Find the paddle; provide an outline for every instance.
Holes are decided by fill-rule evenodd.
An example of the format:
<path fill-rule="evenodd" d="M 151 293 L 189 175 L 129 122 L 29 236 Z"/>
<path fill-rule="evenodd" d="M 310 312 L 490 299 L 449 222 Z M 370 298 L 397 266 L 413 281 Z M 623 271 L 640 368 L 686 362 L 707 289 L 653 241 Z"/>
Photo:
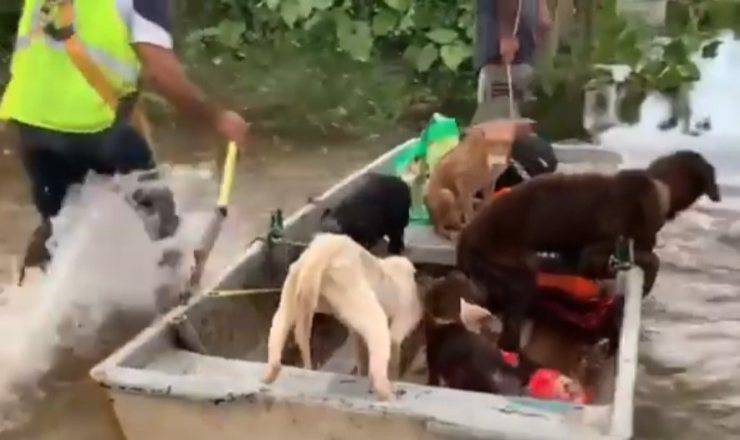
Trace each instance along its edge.
<path fill-rule="evenodd" d="M 220 233 L 223 223 L 228 213 L 228 207 L 230 199 L 238 153 L 238 149 L 235 142 L 230 142 L 228 146 L 217 204 L 213 216 L 210 220 L 200 244 L 194 251 L 195 265 L 190 280 L 189 286 L 190 293 L 198 289 L 203 273 L 206 262 Z"/>

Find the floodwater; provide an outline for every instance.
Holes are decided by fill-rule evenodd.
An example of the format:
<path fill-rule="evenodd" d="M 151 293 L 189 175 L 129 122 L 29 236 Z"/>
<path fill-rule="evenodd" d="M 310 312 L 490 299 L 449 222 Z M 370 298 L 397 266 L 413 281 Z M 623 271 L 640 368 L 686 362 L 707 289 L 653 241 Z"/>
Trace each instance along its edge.
<path fill-rule="evenodd" d="M 393 136 L 358 143 L 348 146 L 314 146 L 300 149 L 284 144 L 261 143 L 246 157 L 239 162 L 231 208 L 206 273 L 204 284 L 218 275 L 219 271 L 248 246 L 253 238 L 266 231 L 271 211 L 278 208 L 290 213 L 304 204 L 309 197 L 318 195 L 352 171 L 406 138 L 410 134 L 397 134 Z M 17 432 L 0 433 L 0 439 L 49 439 L 72 440 L 85 439 L 114 440 L 123 438 L 105 394 L 87 378 L 83 368 L 72 376 L 52 385 L 49 394 L 42 404 L 35 407 L 32 421 Z M 22 169 L 16 156 L 7 144 L 7 151 L 0 158 L 0 234 L 0 285 L 10 282 L 17 268 L 17 261 L 24 249 L 26 238 L 36 225 L 36 215 L 30 202 Z M 194 148 L 185 143 L 185 139 L 172 137 L 163 141 L 158 153 L 160 161 L 172 163 L 177 167 L 214 169 L 219 153 L 215 148 Z"/>
<path fill-rule="evenodd" d="M 740 108 L 740 89 L 733 86 L 740 73 L 740 44 L 728 41 L 717 58 L 703 67 L 704 78 L 691 92 L 696 118 L 711 117 L 714 129 L 700 137 L 687 137 L 677 132 L 661 133 L 654 126 L 665 115 L 666 105 L 659 97 L 652 98 L 643 106 L 643 117 L 639 126 L 615 128 L 603 136 L 603 143 L 622 152 L 628 165 L 640 166 L 664 152 L 689 147 L 703 151 L 716 166 L 725 199 L 718 205 L 705 200 L 664 228 L 660 235 L 658 251 L 663 262 L 657 285 L 645 302 L 637 385 L 635 423 L 637 438 L 653 439 L 740 438 L 740 306 L 740 124 L 736 124 Z M 251 239 L 266 229 L 270 210 L 280 207 L 289 213 L 345 175 L 404 138 L 376 139 L 356 146 L 303 148 L 264 145 L 256 149 L 254 156 L 240 163 L 232 212 L 227 222 L 211 265 L 210 276 L 247 246 Z M 4 439 L 122 439 L 105 395 L 83 376 L 58 384 L 40 407 L 29 425 L 20 432 L 0 437 Z M 15 155 L 0 151 L 0 277 L 8 275 L 35 220 Z M 213 163 L 217 153 L 211 148 L 193 149 L 182 140 L 165 142 L 159 158 L 186 166 Z"/>

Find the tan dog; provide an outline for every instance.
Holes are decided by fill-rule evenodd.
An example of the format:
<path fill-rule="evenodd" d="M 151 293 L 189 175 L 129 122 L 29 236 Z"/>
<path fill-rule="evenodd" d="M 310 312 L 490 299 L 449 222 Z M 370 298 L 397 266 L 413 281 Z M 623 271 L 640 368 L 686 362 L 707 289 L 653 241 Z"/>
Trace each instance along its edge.
<path fill-rule="evenodd" d="M 475 197 L 478 192 L 490 190 L 498 177 L 509 165 L 511 150 L 515 137 L 531 132 L 531 120 L 498 120 L 477 125 L 468 129 L 462 142 L 441 159 L 432 172 L 426 189 L 425 200 L 436 233 L 453 241 L 466 224 L 472 220 L 475 212 Z"/>
<path fill-rule="evenodd" d="M 375 257 L 347 236 L 331 234 L 319 234 L 304 253 L 291 267 L 284 284 L 279 306 L 273 318 L 268 343 L 268 361 L 264 381 L 271 384 L 280 372 L 282 351 L 289 333 L 292 328 L 303 360 L 304 368 L 313 369 L 310 346 L 311 331 L 314 312 L 329 311 L 363 339 L 369 351 L 369 374 L 373 388 L 381 400 L 393 399 L 393 390 L 388 375 L 389 362 L 397 363 L 400 357 L 401 342 L 416 328 L 422 317 L 423 311 L 414 276 L 415 269 L 412 263 L 404 257 L 394 256 L 380 259 Z"/>

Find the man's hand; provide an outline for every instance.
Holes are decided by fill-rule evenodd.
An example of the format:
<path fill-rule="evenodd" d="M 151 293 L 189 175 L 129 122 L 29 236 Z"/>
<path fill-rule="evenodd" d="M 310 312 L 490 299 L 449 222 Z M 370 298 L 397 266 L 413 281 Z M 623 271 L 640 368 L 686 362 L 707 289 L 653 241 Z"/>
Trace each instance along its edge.
<path fill-rule="evenodd" d="M 519 43 L 517 38 L 509 36 L 510 37 L 502 36 L 500 39 L 500 51 L 503 63 L 506 65 L 511 65 L 513 62 L 519 49 Z"/>
<path fill-rule="evenodd" d="M 247 144 L 250 125 L 237 113 L 233 111 L 221 111 L 216 118 L 215 127 L 217 132 L 222 136 L 229 141 L 234 141 L 241 149 L 245 148 Z"/>

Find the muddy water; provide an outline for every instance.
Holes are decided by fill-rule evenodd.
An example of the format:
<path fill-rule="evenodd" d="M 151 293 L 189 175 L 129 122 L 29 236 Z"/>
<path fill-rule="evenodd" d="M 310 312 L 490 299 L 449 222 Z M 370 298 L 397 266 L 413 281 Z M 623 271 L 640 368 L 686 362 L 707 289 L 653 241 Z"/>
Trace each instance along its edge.
<path fill-rule="evenodd" d="M 637 392 L 636 428 L 638 437 L 659 439 L 736 438 L 740 431 L 740 354 L 740 257 L 740 216 L 737 212 L 704 203 L 665 228 L 660 237 L 659 252 L 664 262 L 655 291 L 645 303 L 645 319 L 642 334 Z M 225 264 L 265 228 L 270 210 L 279 207 L 291 211 L 382 151 L 385 145 L 394 145 L 394 140 L 381 140 L 347 148 L 331 147 L 296 150 L 287 146 L 260 146 L 253 157 L 240 163 L 234 206 L 227 222 L 211 268 Z M 83 376 L 79 379 L 57 384 L 35 414 L 32 422 L 19 433 L 0 435 L 1 439 L 122 439 L 121 435 L 105 394 Z M 0 160 L 0 252 L 7 261 L 22 250 L 25 237 L 35 223 L 34 213 L 29 204 L 22 174 L 14 154 L 4 154 Z M 208 166 L 216 157 L 215 151 L 208 149 L 184 150 L 175 146 L 179 142 L 169 142 L 160 152 L 160 158 L 184 166 Z M 633 160 L 639 145 L 630 150 L 627 143 L 617 143 Z M 740 149 L 724 162 L 736 160 L 740 167 Z M 652 157 L 654 153 L 647 151 L 637 155 L 639 159 Z M 716 145 L 709 139 L 694 142 Z M 630 139 L 626 131 L 618 137 Z M 736 176 L 724 174 L 720 178 Z"/>
<path fill-rule="evenodd" d="M 697 117 L 711 116 L 715 129 L 699 138 L 656 131 L 656 122 L 665 117 L 666 103 L 656 96 L 644 105 L 641 125 L 615 129 L 603 136 L 604 143 L 621 151 L 629 165 L 641 166 L 658 155 L 679 148 L 694 148 L 704 152 L 716 166 L 725 198 L 718 206 L 705 201 L 664 228 L 659 238 L 659 252 L 663 263 L 656 287 L 645 303 L 636 398 L 636 437 L 648 439 L 740 439 L 740 259 L 740 130 L 736 120 L 740 110 L 740 94 L 732 85 L 740 73 L 740 44 L 729 45 L 710 72 L 703 69 L 704 79 L 692 92 Z M 355 146 L 304 148 L 263 145 L 257 148 L 253 157 L 240 163 L 234 205 L 216 249 L 209 276 L 214 277 L 214 267 L 222 267 L 247 246 L 251 239 L 266 228 L 270 210 L 281 206 L 287 213 L 302 205 L 308 197 L 315 195 L 405 136 L 400 135 L 394 139 L 378 139 Z M 57 384 L 24 431 L 0 439 L 86 439 L 117 440 L 122 438 L 106 398 L 83 374 L 80 379 Z M 0 148 L 0 279 L 6 282 L 35 220 L 17 159 L 3 142 Z M 189 147 L 194 143 L 189 138 L 165 141 L 159 158 L 184 166 L 209 165 L 216 159 L 215 149 Z"/>
<path fill-rule="evenodd" d="M 212 279 L 217 276 L 219 271 L 246 247 L 253 238 L 266 230 L 271 210 L 278 208 L 290 213 L 305 203 L 308 197 L 318 195 L 349 173 L 392 146 L 407 138 L 407 133 L 387 138 L 365 141 L 349 146 L 319 146 L 297 149 L 290 145 L 266 143 L 256 145 L 251 155 L 240 161 L 231 210 L 213 254 L 206 277 Z M 32 421 L 19 432 L 0 434 L 0 439 L 87 439 L 114 440 L 122 437 L 105 394 L 84 375 L 85 366 L 80 366 L 80 370 L 63 382 L 53 384 L 48 396 L 43 403 L 35 408 Z M 0 157 L 0 272 L 0 286 L 12 280 L 27 237 L 36 224 L 37 218 L 30 201 L 20 163 L 10 147 L 11 140 L 4 136 L 1 149 L 7 150 Z M 157 151 L 160 161 L 172 163 L 179 167 L 215 169 L 215 163 L 219 155 L 215 148 L 183 148 L 193 142 L 187 139 L 171 137 L 163 140 Z"/>

